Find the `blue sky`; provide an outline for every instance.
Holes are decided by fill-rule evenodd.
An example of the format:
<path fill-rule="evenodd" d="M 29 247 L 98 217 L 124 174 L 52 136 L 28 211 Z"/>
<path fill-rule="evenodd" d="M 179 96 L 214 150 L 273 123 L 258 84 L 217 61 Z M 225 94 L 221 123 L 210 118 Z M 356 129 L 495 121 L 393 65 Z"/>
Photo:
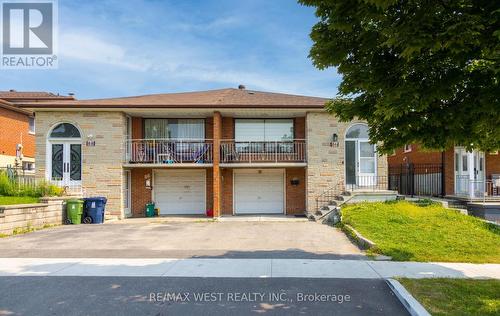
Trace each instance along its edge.
<path fill-rule="evenodd" d="M 179 1 L 141 0 L 79 1 L 59 0 L 59 70 L 0 70 L 0 91 L 8 89 L 46 91 L 65 94 L 73 91 L 79 99 L 214 89 L 237 86 L 244 83 L 248 89 L 330 97 L 335 96 L 341 78 L 333 69 L 322 71 L 315 69 L 307 55 L 312 44 L 308 34 L 315 22 L 314 9 L 301 6 L 293 0 L 266 0 Z"/>

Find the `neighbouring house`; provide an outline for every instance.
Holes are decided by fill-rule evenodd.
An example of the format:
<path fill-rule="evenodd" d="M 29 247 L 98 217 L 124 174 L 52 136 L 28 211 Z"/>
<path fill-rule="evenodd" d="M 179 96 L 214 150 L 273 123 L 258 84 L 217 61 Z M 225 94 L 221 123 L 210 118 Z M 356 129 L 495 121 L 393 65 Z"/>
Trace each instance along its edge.
<path fill-rule="evenodd" d="M 487 153 L 479 151 L 467 151 L 462 147 L 456 146 L 443 152 L 422 150 L 418 144 L 410 144 L 394 151 L 393 155 L 388 155 L 390 189 L 398 190 L 400 194 L 423 196 L 441 196 L 460 201 L 470 210 L 481 208 L 482 212 L 487 207 L 490 211 L 490 215 L 496 213 L 491 218 L 496 220 L 500 218 L 500 156 L 498 152 Z"/>
<path fill-rule="evenodd" d="M 74 99 L 71 97 L 64 97 L 44 92 L 19 92 L 11 90 L 9 91 L 0 91 L 0 168 L 10 167 L 28 173 L 34 173 L 35 167 L 35 120 L 33 112 L 29 110 L 21 108 L 17 105 L 20 102 L 36 102 L 42 100 L 63 100 Z"/>
<path fill-rule="evenodd" d="M 303 215 L 316 209 L 318 196 L 333 187 L 346 184 L 352 187 L 373 187 L 387 172 L 387 158 L 377 156 L 375 145 L 368 143 L 368 126 L 362 122 L 342 123 L 324 111 L 325 98 L 252 91 L 241 86 L 237 89 L 225 89 L 195 92 L 162 94 L 94 100 L 56 100 L 21 103 L 19 107 L 36 113 L 36 173 L 38 177 L 57 182 L 69 188 L 82 188 L 85 194 L 108 197 L 107 216 L 120 218 L 144 216 L 146 202 L 154 202 L 161 215 L 186 214 L 204 214 L 211 209 L 214 215 L 263 214 Z"/>

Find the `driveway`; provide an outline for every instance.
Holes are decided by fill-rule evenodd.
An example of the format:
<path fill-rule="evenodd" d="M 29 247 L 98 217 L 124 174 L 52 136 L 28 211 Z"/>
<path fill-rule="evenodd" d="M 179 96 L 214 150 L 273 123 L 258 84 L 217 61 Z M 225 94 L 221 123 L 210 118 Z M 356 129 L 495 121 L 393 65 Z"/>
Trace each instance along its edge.
<path fill-rule="evenodd" d="M 244 221 L 238 220 L 216 221 L 183 221 L 131 219 L 102 225 L 87 225 L 63 226 L 12 237 L 0 239 L 0 257 L 109 258 L 256 258 L 300 258 L 323 259 L 365 259 L 364 254 L 346 238 L 344 234 L 337 229 L 329 226 L 307 221 L 286 220 L 282 221 Z"/>

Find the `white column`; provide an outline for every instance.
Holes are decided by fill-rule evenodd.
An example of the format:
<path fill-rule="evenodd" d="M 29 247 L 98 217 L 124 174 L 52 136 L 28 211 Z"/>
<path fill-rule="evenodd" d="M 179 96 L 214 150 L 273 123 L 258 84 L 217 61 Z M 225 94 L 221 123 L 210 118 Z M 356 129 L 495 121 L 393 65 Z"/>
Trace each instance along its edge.
<path fill-rule="evenodd" d="M 469 182 L 469 197 L 472 198 L 474 197 L 475 185 L 476 185 L 474 181 L 475 177 L 474 172 L 475 174 L 474 165 L 474 156 L 473 152 L 467 152 L 467 161 L 468 165 L 467 170 L 468 168 Z"/>

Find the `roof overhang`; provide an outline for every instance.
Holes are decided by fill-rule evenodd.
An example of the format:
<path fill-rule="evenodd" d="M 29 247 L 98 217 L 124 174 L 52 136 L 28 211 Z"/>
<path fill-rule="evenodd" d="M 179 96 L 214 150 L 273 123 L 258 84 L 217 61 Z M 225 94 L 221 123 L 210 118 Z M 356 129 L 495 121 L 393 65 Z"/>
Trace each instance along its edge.
<path fill-rule="evenodd" d="M 0 99 L 0 108 L 2 108 L 15 112 L 27 115 L 29 116 L 33 116 L 33 112 L 31 110 L 27 109 L 21 108 L 9 102 L 2 99 Z"/>

